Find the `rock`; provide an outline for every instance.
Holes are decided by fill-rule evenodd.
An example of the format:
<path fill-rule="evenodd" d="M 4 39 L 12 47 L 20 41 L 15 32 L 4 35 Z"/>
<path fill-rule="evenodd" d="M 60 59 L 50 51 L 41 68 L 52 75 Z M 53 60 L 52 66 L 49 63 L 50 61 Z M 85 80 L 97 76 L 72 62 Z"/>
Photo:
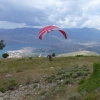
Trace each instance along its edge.
<path fill-rule="evenodd" d="M 52 69 L 55 67 L 50 67 Z"/>
<path fill-rule="evenodd" d="M 4 100 L 1 96 L 0 99 L 0 100 Z"/>
<path fill-rule="evenodd" d="M 12 77 L 12 75 L 10 74 L 6 74 L 6 77 Z"/>
<path fill-rule="evenodd" d="M 0 97 L 3 97 L 4 95 L 1 91 L 0 93 Z"/>
<path fill-rule="evenodd" d="M 70 96 L 68 96 L 67 100 L 81 100 L 81 95 L 77 93 L 75 94 L 74 94 Z"/>

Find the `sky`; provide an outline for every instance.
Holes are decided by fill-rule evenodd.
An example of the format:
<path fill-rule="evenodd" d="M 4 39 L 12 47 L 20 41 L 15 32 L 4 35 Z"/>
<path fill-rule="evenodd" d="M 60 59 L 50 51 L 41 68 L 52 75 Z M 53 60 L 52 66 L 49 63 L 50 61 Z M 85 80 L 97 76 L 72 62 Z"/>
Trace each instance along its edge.
<path fill-rule="evenodd" d="M 56 25 L 62 28 L 81 28 L 85 27 L 92 28 L 100 29 L 100 0 L 0 0 L 0 28 L 3 28 L 7 29 L 11 28 L 11 29 L 15 28 L 28 27 L 34 27 L 39 28 L 43 27 L 47 25 Z"/>

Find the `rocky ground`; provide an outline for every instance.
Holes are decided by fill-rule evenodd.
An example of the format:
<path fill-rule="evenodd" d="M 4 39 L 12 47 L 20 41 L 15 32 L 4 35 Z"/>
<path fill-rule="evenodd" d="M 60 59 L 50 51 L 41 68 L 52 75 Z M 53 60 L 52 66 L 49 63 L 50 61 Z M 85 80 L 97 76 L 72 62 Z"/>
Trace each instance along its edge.
<path fill-rule="evenodd" d="M 12 89 L 14 90 L 9 90 L 5 92 L 4 93 L 0 92 L 0 100 L 47 100 L 45 99 L 55 95 L 56 93 L 57 95 L 57 92 L 61 90 L 60 87 L 61 84 L 66 85 L 64 86 L 68 85 L 66 86 L 71 85 L 77 85 L 81 79 L 85 79 L 90 73 L 89 68 L 88 70 L 87 66 L 83 65 L 84 66 L 79 67 L 81 66 L 76 66 L 75 68 L 71 69 L 60 69 L 55 71 L 55 73 L 52 73 L 52 74 L 48 76 L 44 76 L 43 80 L 36 81 L 36 80 L 32 82 L 32 79 L 31 82 L 27 82 L 27 84 L 25 85 L 19 85 L 18 88 Z M 6 75 L 6 77 L 10 77 L 12 75 L 8 74 L 10 75 Z M 63 100 L 65 100 L 64 98 Z"/>

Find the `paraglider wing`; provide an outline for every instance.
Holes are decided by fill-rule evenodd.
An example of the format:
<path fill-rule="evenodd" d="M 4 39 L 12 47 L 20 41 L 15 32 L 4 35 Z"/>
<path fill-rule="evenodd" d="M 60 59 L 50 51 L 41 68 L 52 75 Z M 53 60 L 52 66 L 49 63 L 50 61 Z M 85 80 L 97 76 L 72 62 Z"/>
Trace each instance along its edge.
<path fill-rule="evenodd" d="M 67 35 L 66 34 L 63 30 L 58 30 L 64 35 L 65 39 L 67 39 Z"/>
<path fill-rule="evenodd" d="M 60 27 L 54 26 L 47 26 L 43 28 L 42 28 L 39 33 L 39 39 L 42 39 L 43 36 L 51 31 L 56 30 L 58 30 L 62 33 L 66 40 L 67 38 L 66 32 L 59 28 Z"/>

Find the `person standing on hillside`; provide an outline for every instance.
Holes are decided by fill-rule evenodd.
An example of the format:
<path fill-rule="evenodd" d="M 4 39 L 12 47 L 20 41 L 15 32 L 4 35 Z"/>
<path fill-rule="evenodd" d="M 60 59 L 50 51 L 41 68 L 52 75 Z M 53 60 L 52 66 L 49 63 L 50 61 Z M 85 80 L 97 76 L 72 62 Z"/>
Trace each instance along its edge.
<path fill-rule="evenodd" d="M 50 62 L 52 60 L 52 56 L 50 55 L 48 55 L 47 58 L 49 58 Z"/>

